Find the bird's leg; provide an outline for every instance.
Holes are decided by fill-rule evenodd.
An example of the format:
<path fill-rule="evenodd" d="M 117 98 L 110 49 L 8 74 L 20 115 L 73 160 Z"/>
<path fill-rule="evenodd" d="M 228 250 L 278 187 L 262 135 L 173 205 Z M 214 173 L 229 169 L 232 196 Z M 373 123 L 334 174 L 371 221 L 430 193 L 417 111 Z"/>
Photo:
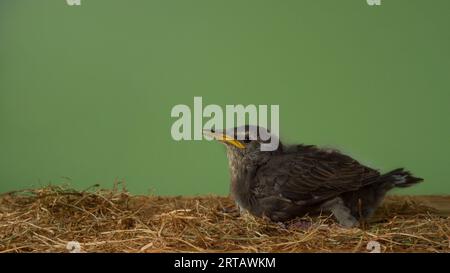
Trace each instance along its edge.
<path fill-rule="evenodd" d="M 240 216 L 241 215 L 243 215 L 246 211 L 237 201 L 235 203 L 237 208 L 238 208 Z"/>
<path fill-rule="evenodd" d="M 358 221 L 355 217 L 351 215 L 350 208 L 346 207 L 342 199 L 338 197 L 327 202 L 322 205 L 322 209 L 332 212 L 332 213 L 339 223 L 341 225 L 345 227 L 352 227 L 357 226 L 358 222 Z"/>

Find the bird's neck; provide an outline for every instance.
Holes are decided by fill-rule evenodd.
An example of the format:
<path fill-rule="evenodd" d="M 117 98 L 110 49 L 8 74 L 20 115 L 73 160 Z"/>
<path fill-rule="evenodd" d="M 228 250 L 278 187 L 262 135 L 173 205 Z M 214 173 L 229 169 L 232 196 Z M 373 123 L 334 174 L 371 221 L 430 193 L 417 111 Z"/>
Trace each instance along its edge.
<path fill-rule="evenodd" d="M 237 183 L 241 174 L 244 170 L 246 165 L 248 164 L 247 159 L 247 158 L 241 155 L 240 155 L 233 151 L 228 150 L 227 153 L 229 167 L 232 185 L 233 188 L 233 183 Z"/>
<path fill-rule="evenodd" d="M 232 197 L 241 210 L 249 210 L 249 202 L 251 193 L 248 188 L 246 176 L 247 176 L 247 168 L 251 163 L 248 158 L 228 151 L 227 153 L 230 175 L 230 192 Z"/>

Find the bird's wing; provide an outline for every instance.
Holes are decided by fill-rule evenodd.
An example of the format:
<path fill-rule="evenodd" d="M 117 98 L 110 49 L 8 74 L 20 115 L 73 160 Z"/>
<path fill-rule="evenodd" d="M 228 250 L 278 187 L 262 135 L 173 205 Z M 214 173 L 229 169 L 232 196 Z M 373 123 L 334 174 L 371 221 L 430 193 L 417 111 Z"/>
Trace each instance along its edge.
<path fill-rule="evenodd" d="M 379 172 L 375 170 L 362 165 L 353 159 L 336 151 L 326 151 L 315 149 L 309 149 L 276 156 L 258 169 L 256 176 L 257 185 L 254 188 L 256 196 L 271 195 L 275 194 L 280 197 L 299 204 L 309 204 L 329 199 L 339 195 L 344 192 L 354 191 L 375 181 L 380 176 Z"/>

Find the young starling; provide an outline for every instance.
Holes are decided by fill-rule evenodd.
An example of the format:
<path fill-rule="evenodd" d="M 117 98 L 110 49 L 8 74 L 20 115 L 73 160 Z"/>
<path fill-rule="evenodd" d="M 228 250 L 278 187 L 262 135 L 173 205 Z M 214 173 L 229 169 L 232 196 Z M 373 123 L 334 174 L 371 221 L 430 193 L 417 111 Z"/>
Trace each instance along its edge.
<path fill-rule="evenodd" d="M 277 138 L 264 128 L 248 125 L 223 131 L 205 130 L 204 134 L 214 138 L 226 144 L 229 167 L 231 175 L 231 194 L 241 210 L 247 211 L 256 216 L 267 217 L 276 222 L 286 221 L 307 214 L 314 214 L 322 211 L 331 212 L 340 224 L 347 227 L 356 226 L 360 220 L 364 220 L 371 216 L 382 201 L 387 192 L 396 187 L 406 187 L 416 184 L 424 179 L 415 177 L 401 168 L 382 174 L 376 170 L 361 164 L 350 157 L 335 150 L 322 149 L 312 145 L 283 145 L 277 140 L 278 146 L 272 151 L 261 151 L 261 145 L 270 142 L 270 138 Z"/>

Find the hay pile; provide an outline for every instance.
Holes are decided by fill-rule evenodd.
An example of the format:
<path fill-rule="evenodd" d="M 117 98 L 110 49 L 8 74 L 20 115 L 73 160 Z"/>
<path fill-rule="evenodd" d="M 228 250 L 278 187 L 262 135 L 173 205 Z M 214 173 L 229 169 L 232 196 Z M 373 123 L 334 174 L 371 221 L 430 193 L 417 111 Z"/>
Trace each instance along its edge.
<path fill-rule="evenodd" d="M 80 192 L 64 187 L 50 186 L 45 188 L 4 194 L 0 196 L 0 252 L 69 252 L 66 245 L 73 240 L 70 247 L 73 252 L 79 242 L 82 252 L 369 252 L 366 247 L 370 241 L 375 241 L 375 247 L 379 242 L 381 252 L 449 252 L 450 219 L 449 215 L 443 215 L 410 197 L 390 197 L 378 211 L 377 217 L 363 229 L 354 228 L 350 229 L 341 228 L 328 216 L 301 219 L 282 224 L 246 215 L 239 216 L 232 201 L 225 197 L 210 196 L 190 198 L 182 197 L 132 196 L 124 190 L 101 190 L 96 188 Z"/>

